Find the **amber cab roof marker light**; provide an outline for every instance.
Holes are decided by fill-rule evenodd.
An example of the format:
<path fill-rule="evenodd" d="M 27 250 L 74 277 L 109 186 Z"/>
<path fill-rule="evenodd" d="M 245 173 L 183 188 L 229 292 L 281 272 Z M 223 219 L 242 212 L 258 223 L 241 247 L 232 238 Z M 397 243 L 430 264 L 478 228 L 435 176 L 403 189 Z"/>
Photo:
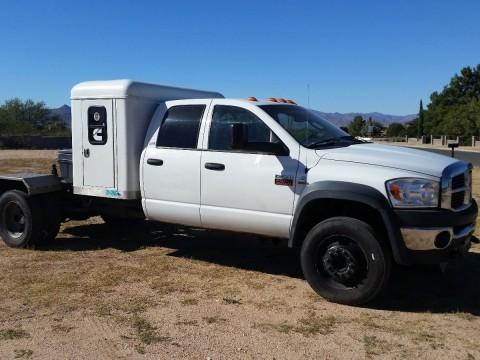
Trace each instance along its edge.
<path fill-rule="evenodd" d="M 256 97 L 252 96 L 251 96 L 247 98 L 248 101 L 257 102 L 258 100 Z"/>
<path fill-rule="evenodd" d="M 286 103 L 294 105 L 297 105 L 296 102 L 290 99 L 286 99 Z"/>
<path fill-rule="evenodd" d="M 277 98 L 271 97 L 270 96 L 267 100 L 271 102 L 278 102 Z"/>

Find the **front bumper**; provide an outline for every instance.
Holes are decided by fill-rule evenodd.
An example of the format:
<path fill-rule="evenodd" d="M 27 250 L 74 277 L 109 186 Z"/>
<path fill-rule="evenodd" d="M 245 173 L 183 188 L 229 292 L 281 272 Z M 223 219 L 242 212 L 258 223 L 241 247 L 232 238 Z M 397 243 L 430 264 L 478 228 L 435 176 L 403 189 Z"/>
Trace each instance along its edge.
<path fill-rule="evenodd" d="M 475 229 L 475 224 L 470 224 L 459 228 L 451 227 L 425 228 L 408 228 L 410 227 L 401 228 L 401 233 L 406 247 L 411 250 L 440 250 L 448 248 L 452 243 L 458 243 L 471 237 Z"/>
<path fill-rule="evenodd" d="M 471 242 L 471 238 L 475 230 L 475 225 L 478 212 L 478 208 L 476 203 L 473 199 L 471 206 L 463 211 L 455 212 L 443 209 L 425 210 L 395 210 L 395 214 L 398 225 L 400 229 L 400 236 L 404 246 L 403 254 L 408 259 L 407 263 L 412 264 L 426 264 L 439 263 L 448 261 L 456 256 L 464 254 L 469 250 Z"/>

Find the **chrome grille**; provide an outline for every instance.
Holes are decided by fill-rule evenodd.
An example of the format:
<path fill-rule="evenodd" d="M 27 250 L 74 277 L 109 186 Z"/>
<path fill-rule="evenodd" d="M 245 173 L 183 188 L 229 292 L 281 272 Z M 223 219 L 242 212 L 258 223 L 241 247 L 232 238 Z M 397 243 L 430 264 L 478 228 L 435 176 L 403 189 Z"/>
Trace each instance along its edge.
<path fill-rule="evenodd" d="M 465 173 L 463 173 L 452 177 L 451 184 L 452 193 L 451 202 L 451 208 L 456 209 L 461 208 L 465 203 L 465 196 L 466 186 L 465 177 L 466 179 Z"/>
<path fill-rule="evenodd" d="M 456 211 L 462 210 L 470 206 L 472 197 L 471 192 L 471 165 L 463 162 L 457 162 L 447 167 L 444 171 L 442 177 L 442 195 L 441 204 L 442 208 L 450 209 Z"/>
<path fill-rule="evenodd" d="M 464 192 L 462 191 L 460 192 L 452 193 L 451 204 L 451 208 L 454 209 L 460 208 L 464 203 Z"/>
<path fill-rule="evenodd" d="M 452 179 L 452 190 L 456 190 L 457 189 L 465 186 L 465 175 L 463 172 L 462 174 L 455 176 Z"/>

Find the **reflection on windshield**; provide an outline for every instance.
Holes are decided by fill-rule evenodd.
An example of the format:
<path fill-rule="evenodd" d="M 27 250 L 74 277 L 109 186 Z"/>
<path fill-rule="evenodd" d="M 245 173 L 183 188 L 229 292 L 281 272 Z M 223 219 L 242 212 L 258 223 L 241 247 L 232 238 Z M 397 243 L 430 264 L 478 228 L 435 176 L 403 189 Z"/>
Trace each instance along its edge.
<path fill-rule="evenodd" d="M 275 120 L 299 142 L 304 146 L 314 148 L 324 146 L 329 146 L 345 142 L 348 143 L 356 142 L 355 139 L 342 130 L 321 117 L 317 113 L 295 105 L 263 105 L 258 106 Z"/>

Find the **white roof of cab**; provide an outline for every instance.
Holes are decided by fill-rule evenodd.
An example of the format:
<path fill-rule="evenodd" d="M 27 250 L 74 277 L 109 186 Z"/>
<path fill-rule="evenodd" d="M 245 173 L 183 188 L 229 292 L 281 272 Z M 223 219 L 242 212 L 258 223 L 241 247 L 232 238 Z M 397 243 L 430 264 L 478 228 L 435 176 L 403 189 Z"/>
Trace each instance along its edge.
<path fill-rule="evenodd" d="M 71 99 L 88 99 L 111 98 L 122 98 L 133 97 L 146 98 L 160 100 L 168 100 L 188 98 L 221 98 L 225 97 L 221 93 L 207 91 L 181 88 L 162 85 L 145 83 L 131 80 L 123 79 L 123 80 L 89 81 L 80 83 L 74 86 L 71 91 Z"/>

